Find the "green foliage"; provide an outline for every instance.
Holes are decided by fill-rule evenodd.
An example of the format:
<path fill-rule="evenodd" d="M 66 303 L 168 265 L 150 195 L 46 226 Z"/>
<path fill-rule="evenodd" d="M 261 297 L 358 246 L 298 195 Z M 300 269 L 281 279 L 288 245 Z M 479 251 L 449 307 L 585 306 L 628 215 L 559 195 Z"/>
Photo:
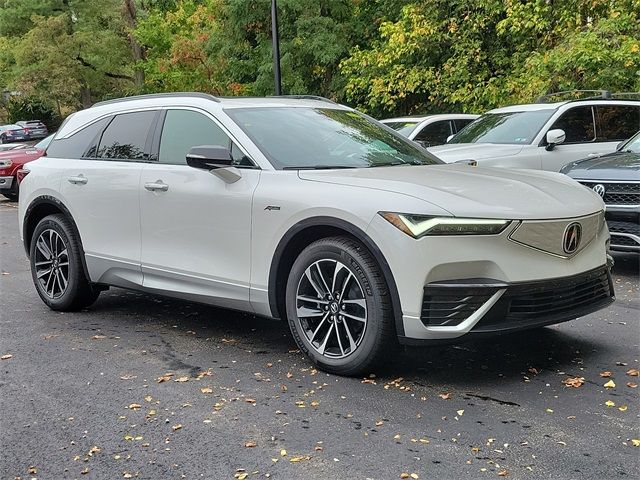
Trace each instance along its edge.
<path fill-rule="evenodd" d="M 34 97 L 20 97 L 11 98 L 5 105 L 8 115 L 7 121 L 14 123 L 23 120 L 40 120 L 51 130 L 55 130 L 60 125 L 61 119 L 58 115 L 53 106 L 44 102 L 40 98 Z"/>
<path fill-rule="evenodd" d="M 365 0 L 278 0 L 284 93 L 317 94 L 348 103 L 377 116 L 408 113 L 459 111 L 478 112 L 501 105 L 530 101 L 540 94 L 565 89 L 609 89 L 613 91 L 640 91 L 640 0 Z M 74 109 L 100 99 L 144 92 L 196 90 L 222 95 L 268 95 L 274 92 L 270 0 L 0 0 L 0 88 L 38 97 L 62 110 Z"/>

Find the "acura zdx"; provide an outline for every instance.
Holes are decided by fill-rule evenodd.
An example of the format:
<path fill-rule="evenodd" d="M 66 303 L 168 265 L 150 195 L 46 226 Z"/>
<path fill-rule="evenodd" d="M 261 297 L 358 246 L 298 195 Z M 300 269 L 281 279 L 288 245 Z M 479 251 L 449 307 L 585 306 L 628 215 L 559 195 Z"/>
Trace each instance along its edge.
<path fill-rule="evenodd" d="M 392 358 L 398 345 L 436 343 L 542 326 L 577 318 L 606 306 L 614 300 L 603 201 L 597 194 L 559 173 L 483 168 L 462 164 L 446 164 L 410 140 L 355 110 L 318 97 L 218 98 L 203 94 L 187 93 L 140 96 L 103 102 L 68 117 L 41 158 L 30 163 L 22 184 L 19 207 L 20 227 L 37 293 L 51 309 L 65 311 L 89 307 L 108 286 L 141 290 L 287 320 L 295 341 L 316 365 L 332 373 L 359 375 Z"/>

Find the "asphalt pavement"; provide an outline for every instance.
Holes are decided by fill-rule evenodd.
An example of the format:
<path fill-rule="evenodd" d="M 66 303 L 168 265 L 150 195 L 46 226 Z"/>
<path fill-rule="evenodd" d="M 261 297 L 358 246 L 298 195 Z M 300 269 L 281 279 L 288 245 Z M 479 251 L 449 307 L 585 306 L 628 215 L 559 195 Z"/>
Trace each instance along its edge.
<path fill-rule="evenodd" d="M 284 323 L 193 303 L 111 288 L 88 311 L 61 314 L 48 310 L 36 294 L 17 230 L 17 204 L 1 201 L 0 206 L 0 479 L 172 479 L 176 478 L 237 479 L 463 479 L 599 479 L 640 478 L 640 411 L 638 399 L 640 325 L 639 256 L 617 254 L 614 273 L 617 301 L 606 310 L 561 325 L 455 346 L 407 350 L 382 370 L 366 378 L 344 378 L 315 371 L 297 349 Z"/>

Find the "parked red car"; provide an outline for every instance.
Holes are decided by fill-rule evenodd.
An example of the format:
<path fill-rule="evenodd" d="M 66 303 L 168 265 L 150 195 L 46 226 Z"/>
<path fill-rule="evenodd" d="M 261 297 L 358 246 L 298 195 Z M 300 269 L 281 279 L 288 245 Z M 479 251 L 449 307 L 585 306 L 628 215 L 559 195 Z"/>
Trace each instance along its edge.
<path fill-rule="evenodd" d="M 50 135 L 33 146 L 26 146 L 22 148 L 0 152 L 0 194 L 13 201 L 17 200 L 19 193 L 19 184 L 17 176 L 17 172 L 28 162 L 35 160 L 43 155 L 54 135 Z"/>

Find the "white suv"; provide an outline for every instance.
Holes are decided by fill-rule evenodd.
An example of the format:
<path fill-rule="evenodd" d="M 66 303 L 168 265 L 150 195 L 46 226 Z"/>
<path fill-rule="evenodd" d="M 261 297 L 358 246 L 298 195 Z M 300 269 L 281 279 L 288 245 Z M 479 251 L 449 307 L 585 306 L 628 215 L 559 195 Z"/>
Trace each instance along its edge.
<path fill-rule="evenodd" d="M 537 169 L 557 172 L 565 165 L 576 160 L 613 152 L 618 144 L 634 135 L 640 128 L 640 100 L 618 100 L 606 98 L 594 98 L 587 100 L 575 100 L 552 103 L 539 103 L 498 108 L 487 112 L 449 140 L 447 144 L 430 148 L 429 151 L 448 163 L 466 160 L 476 160 L 479 165 L 503 167 Z M 604 97 L 610 97 L 606 91 Z"/>
<path fill-rule="evenodd" d="M 425 343 L 529 328 L 573 319 L 608 305 L 613 299 L 606 245 L 609 240 L 600 197 L 564 175 L 444 164 L 399 134 L 351 109 L 320 98 L 217 98 L 202 94 L 168 94 L 137 97 L 101 103 L 72 115 L 62 125 L 45 156 L 29 164 L 30 172 L 22 182 L 19 208 L 21 233 L 30 259 L 34 284 L 42 300 L 54 310 L 82 309 L 94 303 L 102 289 L 115 286 L 171 296 L 288 320 L 297 345 L 321 368 L 343 374 L 359 374 L 392 357 L 397 344 Z"/>
<path fill-rule="evenodd" d="M 479 115 L 469 114 L 434 114 L 422 116 L 412 116 L 398 117 L 381 120 L 381 122 L 424 147 L 435 146 L 445 144 L 450 137 L 460 131 L 471 122 L 479 117 Z"/>

